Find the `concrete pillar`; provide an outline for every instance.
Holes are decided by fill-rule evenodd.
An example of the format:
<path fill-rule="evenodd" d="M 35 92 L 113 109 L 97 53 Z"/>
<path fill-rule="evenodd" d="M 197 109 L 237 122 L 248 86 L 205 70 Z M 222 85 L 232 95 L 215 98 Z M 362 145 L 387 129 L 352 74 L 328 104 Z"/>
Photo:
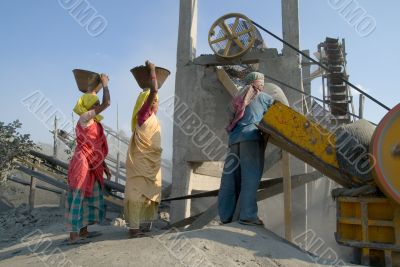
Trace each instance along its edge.
<path fill-rule="evenodd" d="M 282 22 L 283 38 L 284 40 L 299 49 L 299 27 L 298 4 L 298 0 L 281 0 L 282 8 Z M 283 51 L 284 56 L 297 56 L 297 52 L 290 48 L 285 45 L 284 44 Z"/>
<path fill-rule="evenodd" d="M 284 40 L 292 45 L 297 48 L 299 48 L 299 25 L 298 4 L 298 0 L 281 0 L 282 8 L 282 35 Z M 289 84 L 294 87 L 300 89 L 302 88 L 302 77 L 300 65 L 300 57 L 297 52 L 284 44 L 282 54 L 283 52 L 283 59 L 282 66 L 285 71 L 285 76 L 284 80 Z M 301 99 L 301 94 L 292 90 L 287 88 L 283 88 L 284 91 L 289 101 L 290 105 L 292 105 Z"/>
<path fill-rule="evenodd" d="M 196 55 L 197 35 L 197 0 L 180 0 L 179 26 L 178 38 L 177 53 L 177 68 L 181 67 L 185 65 L 190 61 L 194 59 Z"/>
<path fill-rule="evenodd" d="M 284 40 L 293 46 L 299 49 L 300 45 L 299 34 L 299 14 L 298 10 L 299 6 L 298 0 L 282 0 L 282 35 Z M 302 71 L 300 61 L 300 55 L 294 50 L 284 44 L 282 53 L 283 55 L 282 63 L 284 72 L 282 74 L 285 80 L 290 85 L 298 89 L 303 90 L 303 86 Z M 295 189 L 292 192 L 293 197 L 292 218 L 295 223 L 293 225 L 293 235 L 295 236 L 306 231 L 307 219 L 306 210 L 307 204 L 306 195 L 307 195 L 305 186 L 300 187 Z M 289 88 L 283 88 L 291 107 L 295 102 L 297 107 L 302 106 L 298 101 L 302 101 L 303 95 Z M 300 160 L 293 158 L 290 165 L 292 175 L 296 174 L 307 173 L 306 164 Z"/>
<path fill-rule="evenodd" d="M 197 0 L 181 0 L 180 3 L 179 27 L 177 53 L 177 68 L 175 90 L 175 94 L 177 101 L 190 105 L 195 88 L 188 87 L 196 76 L 195 66 L 186 65 L 195 58 L 196 54 L 197 26 Z M 186 159 L 186 154 L 188 150 L 188 138 L 184 134 L 179 125 L 175 122 L 173 132 L 173 159 L 172 182 L 172 196 L 181 196 L 189 194 L 191 191 L 190 180 L 193 173 L 192 166 Z M 170 213 L 171 222 L 175 222 L 190 216 L 190 200 L 172 201 Z M 176 115 L 178 114 L 174 113 L 174 121 L 177 121 Z M 175 103 L 175 111 L 177 107 L 177 103 Z"/>

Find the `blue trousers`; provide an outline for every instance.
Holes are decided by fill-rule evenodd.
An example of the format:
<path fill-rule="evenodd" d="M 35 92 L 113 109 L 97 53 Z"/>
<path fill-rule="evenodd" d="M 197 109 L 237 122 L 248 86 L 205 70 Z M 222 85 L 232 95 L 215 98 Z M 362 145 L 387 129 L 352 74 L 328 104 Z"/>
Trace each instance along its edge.
<path fill-rule="evenodd" d="M 240 202 L 240 220 L 247 220 L 252 221 L 258 219 L 258 211 L 256 195 L 263 171 L 264 161 L 264 155 L 265 149 L 264 140 L 259 140 L 255 141 L 246 141 L 237 143 L 230 146 L 230 152 L 227 157 L 224 166 L 224 171 L 221 179 L 221 183 L 218 198 L 218 202 L 219 214 L 221 222 L 226 223 L 231 222 L 234 215 L 238 199 Z"/>

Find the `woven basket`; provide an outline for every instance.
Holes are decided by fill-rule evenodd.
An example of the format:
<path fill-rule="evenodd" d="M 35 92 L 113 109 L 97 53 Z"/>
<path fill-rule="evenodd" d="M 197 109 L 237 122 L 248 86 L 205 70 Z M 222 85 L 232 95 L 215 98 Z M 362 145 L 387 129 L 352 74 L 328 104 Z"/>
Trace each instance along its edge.
<path fill-rule="evenodd" d="M 130 70 L 139 85 L 142 89 L 150 88 L 151 84 L 150 73 L 147 67 L 143 66 L 139 66 Z M 156 75 L 158 83 L 158 88 L 160 89 L 167 78 L 170 74 L 170 71 L 164 68 L 158 67 L 156 67 Z"/>
<path fill-rule="evenodd" d="M 79 90 L 84 93 L 93 91 L 99 84 L 101 82 L 99 74 L 94 72 L 80 69 L 74 69 L 73 72 Z"/>

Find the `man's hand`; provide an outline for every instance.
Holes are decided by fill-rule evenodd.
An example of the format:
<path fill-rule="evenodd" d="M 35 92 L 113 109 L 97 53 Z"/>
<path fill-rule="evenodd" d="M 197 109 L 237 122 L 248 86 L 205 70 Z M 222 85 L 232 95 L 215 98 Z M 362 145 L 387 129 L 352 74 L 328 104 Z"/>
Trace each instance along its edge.
<path fill-rule="evenodd" d="M 103 88 L 106 87 L 108 87 L 109 78 L 108 77 L 106 74 L 101 74 L 100 76 L 101 82 L 103 86 Z"/>
<path fill-rule="evenodd" d="M 107 178 L 107 180 L 111 181 L 110 180 L 112 175 L 108 167 L 109 166 L 104 166 L 104 173 L 106 174 Z"/>

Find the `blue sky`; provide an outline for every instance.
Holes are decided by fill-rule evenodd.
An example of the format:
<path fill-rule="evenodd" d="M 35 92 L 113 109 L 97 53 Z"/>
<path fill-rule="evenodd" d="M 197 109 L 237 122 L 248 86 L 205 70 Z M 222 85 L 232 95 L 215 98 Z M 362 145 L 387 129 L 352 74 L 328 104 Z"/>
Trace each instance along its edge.
<path fill-rule="evenodd" d="M 0 121 L 9 122 L 18 118 L 23 122 L 23 132 L 30 133 L 35 141 L 51 143 L 51 136 L 42 118 L 37 114 L 33 114 L 21 104 L 21 100 L 38 90 L 50 103 L 49 110 L 58 110 L 68 118 L 79 95 L 71 70 L 75 68 L 81 68 L 109 74 L 112 105 L 104 114 L 106 125 L 116 128 L 116 112 L 118 103 L 120 127 L 128 133 L 132 109 L 139 89 L 129 70 L 133 67 L 142 64 L 147 59 L 171 70 L 172 74 L 160 92 L 161 100 L 173 94 L 176 58 L 179 0 L 120 0 L 116 1 L 96 0 L 88 1 L 107 22 L 107 26 L 101 35 L 93 37 L 56 1 L 2 0 L 0 4 L 0 78 L 1 84 L 0 113 Z M 397 80 L 400 60 L 398 49 L 400 38 L 398 33 L 400 2 L 395 0 L 380 1 L 356 1 L 376 22 L 376 28 L 368 37 L 362 37 L 329 3 L 344 0 L 302 0 L 300 4 L 300 20 L 301 48 L 315 51 L 317 44 L 324 40 L 326 36 L 345 38 L 348 55 L 348 71 L 352 82 L 358 85 L 390 107 L 399 103 L 400 97 Z M 255 21 L 281 36 L 281 0 L 199 0 L 198 55 L 211 52 L 207 42 L 207 34 L 210 26 L 218 17 L 230 12 L 239 12 L 245 14 Z M 378 122 L 386 112 L 367 99 L 366 104 L 365 116 L 372 121 Z M 171 150 L 170 146 L 172 129 L 172 122 L 164 118 L 162 122 L 166 157 L 170 157 Z M 275 47 L 279 49 L 283 46 L 269 36 L 263 35 L 268 47 Z M 317 81 L 313 83 L 313 92 L 318 96 L 320 87 Z"/>

